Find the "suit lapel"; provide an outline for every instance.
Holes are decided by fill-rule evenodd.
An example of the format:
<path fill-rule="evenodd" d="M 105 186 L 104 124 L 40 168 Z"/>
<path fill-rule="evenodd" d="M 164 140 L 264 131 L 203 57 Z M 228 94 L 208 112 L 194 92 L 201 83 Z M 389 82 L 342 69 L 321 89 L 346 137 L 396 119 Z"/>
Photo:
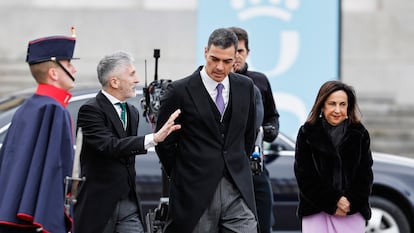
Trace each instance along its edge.
<path fill-rule="evenodd" d="M 138 127 L 137 129 L 139 122 L 139 113 L 136 108 L 131 105 L 132 104 L 127 103 L 128 122 L 127 127 L 128 128 L 130 128 L 131 135 L 137 135 L 137 133 Z M 137 127 L 135 127 L 136 125 Z"/>
<path fill-rule="evenodd" d="M 103 92 L 99 92 L 96 98 L 97 98 L 97 100 L 100 104 L 102 108 L 107 114 L 106 114 L 109 119 L 111 122 L 115 127 L 116 131 L 120 137 L 125 137 L 127 136 L 127 132 L 124 130 L 123 125 L 119 118 L 119 116 L 112 104 L 102 93 Z"/>
<path fill-rule="evenodd" d="M 210 109 L 211 104 L 209 99 L 211 98 L 205 88 L 198 70 L 197 70 L 189 80 L 188 86 L 187 90 L 191 98 L 194 102 L 195 107 L 199 113 L 202 119 L 214 135 L 219 139 L 219 129 L 217 124 L 215 124 L 215 119 L 214 114 L 211 108 Z"/>
<path fill-rule="evenodd" d="M 233 133 L 231 132 L 237 132 L 236 128 L 239 128 L 242 123 L 241 124 L 243 118 L 246 113 L 242 113 L 241 109 L 244 108 L 243 104 L 249 104 L 245 99 L 244 97 L 248 94 L 244 92 L 241 89 L 240 83 L 238 81 L 238 77 L 234 76 L 231 72 L 229 75 L 230 91 L 229 105 L 231 104 L 232 108 L 231 109 L 231 119 L 229 122 L 229 124 L 227 132 L 227 137 Z"/>

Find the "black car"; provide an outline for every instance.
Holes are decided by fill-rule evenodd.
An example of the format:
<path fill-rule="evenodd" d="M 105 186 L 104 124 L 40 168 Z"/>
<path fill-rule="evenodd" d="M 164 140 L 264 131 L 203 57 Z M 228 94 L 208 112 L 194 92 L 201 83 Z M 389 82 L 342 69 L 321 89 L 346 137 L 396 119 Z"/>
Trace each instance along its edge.
<path fill-rule="evenodd" d="M 372 212 L 372 218 L 368 223 L 366 232 L 375 233 L 385 232 L 396 233 L 414 233 L 414 159 L 379 153 L 374 153 L 374 182 L 371 200 Z M 300 232 L 300 222 L 296 216 L 298 189 L 293 171 L 294 151 L 295 144 L 293 140 L 281 133 L 274 142 L 265 144 L 264 149 L 267 167 L 270 173 L 274 199 L 273 208 L 274 220 L 273 231 L 278 232 Z M 147 213 L 157 207 L 162 196 L 163 191 L 161 166 L 154 150 L 149 150 L 147 155 L 137 155 L 136 160 L 137 175 L 136 180 L 137 189 L 141 198 L 144 212 Z M 31 90 L 13 94 L 0 100 L 0 143 L 2 142 L 9 126 L 12 117 L 17 108 L 35 91 Z M 78 109 L 86 101 L 95 96 L 99 89 L 95 88 L 77 87 L 71 91 L 73 95 L 68 107 L 74 122 L 76 123 Z M 152 132 L 153 127 L 141 114 L 139 134 L 143 135 Z M 141 110 L 142 90 L 141 88 L 137 90 L 137 97 L 127 100 Z"/>

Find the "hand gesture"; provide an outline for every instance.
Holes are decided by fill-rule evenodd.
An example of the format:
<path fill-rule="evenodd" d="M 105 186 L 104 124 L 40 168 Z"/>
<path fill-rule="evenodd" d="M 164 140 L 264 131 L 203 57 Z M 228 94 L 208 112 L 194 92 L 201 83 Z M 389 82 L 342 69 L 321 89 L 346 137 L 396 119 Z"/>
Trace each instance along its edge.
<path fill-rule="evenodd" d="M 155 143 L 163 142 L 168 135 L 173 132 L 181 128 L 181 125 L 177 124 L 174 123 L 175 119 L 179 116 L 181 112 L 180 109 L 178 109 L 173 113 L 172 113 L 167 121 L 158 132 L 154 133 L 154 138 L 153 138 Z"/>

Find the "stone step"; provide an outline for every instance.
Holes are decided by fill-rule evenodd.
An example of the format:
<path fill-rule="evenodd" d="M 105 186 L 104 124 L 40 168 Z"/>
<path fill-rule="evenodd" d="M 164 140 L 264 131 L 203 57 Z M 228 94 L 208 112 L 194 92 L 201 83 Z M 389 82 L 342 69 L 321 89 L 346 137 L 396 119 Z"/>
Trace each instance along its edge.
<path fill-rule="evenodd" d="M 388 116 L 375 115 L 371 116 L 364 116 L 362 122 L 368 127 L 377 128 L 375 129 L 382 130 L 401 130 L 406 131 L 412 129 L 414 129 L 414 115 L 409 115 L 411 116 L 406 115 L 396 116 L 390 115 Z"/>
<path fill-rule="evenodd" d="M 358 98 L 360 109 L 363 115 L 363 122 L 370 133 L 371 139 L 371 149 L 375 151 L 393 154 L 410 157 L 414 157 L 414 106 L 405 106 L 397 105 L 392 96 L 381 93 L 362 93 Z"/>
<path fill-rule="evenodd" d="M 408 157 L 414 157 L 414 144 L 412 143 L 413 139 L 409 140 L 399 139 L 387 137 L 371 137 L 371 147 L 372 151 L 376 151 L 386 153 L 394 154 L 403 156 Z"/>
<path fill-rule="evenodd" d="M 394 99 L 392 96 L 381 94 L 383 93 L 359 93 L 357 99 L 358 97 L 358 104 L 361 111 L 363 115 L 369 115 L 373 113 L 377 114 L 378 113 L 386 113 L 392 109 L 392 107 L 395 103 Z"/>

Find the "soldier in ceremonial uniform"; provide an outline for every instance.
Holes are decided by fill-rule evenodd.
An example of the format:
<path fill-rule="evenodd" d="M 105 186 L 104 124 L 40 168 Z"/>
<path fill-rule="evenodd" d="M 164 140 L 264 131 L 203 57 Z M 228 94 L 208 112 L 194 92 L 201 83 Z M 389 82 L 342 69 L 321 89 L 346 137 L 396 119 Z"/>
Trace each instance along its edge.
<path fill-rule="evenodd" d="M 58 36 L 50 36 L 29 41 L 26 61 L 29 65 L 31 73 L 38 84 L 35 93 L 23 103 L 14 115 L 0 152 L 0 233 L 45 232 L 61 233 L 71 231 L 71 218 L 65 214 L 64 203 L 65 194 L 64 183 L 64 177 L 71 175 L 74 151 L 73 146 L 73 129 L 69 112 L 66 107 L 72 95 L 67 91 L 74 87 L 74 75 L 76 70 L 72 63 L 76 37 Z"/>

